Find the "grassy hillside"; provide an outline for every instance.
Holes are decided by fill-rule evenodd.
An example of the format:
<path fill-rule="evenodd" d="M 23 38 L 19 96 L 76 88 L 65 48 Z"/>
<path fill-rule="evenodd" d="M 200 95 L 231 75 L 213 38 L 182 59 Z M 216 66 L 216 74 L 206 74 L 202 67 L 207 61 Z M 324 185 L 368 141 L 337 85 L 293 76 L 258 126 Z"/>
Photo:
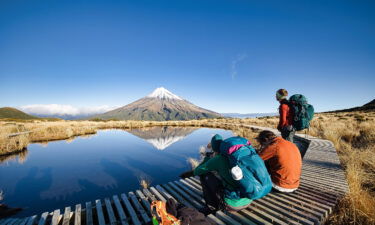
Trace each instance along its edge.
<path fill-rule="evenodd" d="M 356 107 L 355 107 L 347 109 L 339 110 L 328 112 L 326 113 L 330 113 L 347 112 L 374 112 L 375 110 L 375 99 L 362 106 Z"/>
<path fill-rule="evenodd" d="M 21 111 L 17 109 L 9 107 L 2 107 L 4 108 L 0 108 L 0 119 L 34 119 L 38 119 L 38 117 L 32 116 Z"/>

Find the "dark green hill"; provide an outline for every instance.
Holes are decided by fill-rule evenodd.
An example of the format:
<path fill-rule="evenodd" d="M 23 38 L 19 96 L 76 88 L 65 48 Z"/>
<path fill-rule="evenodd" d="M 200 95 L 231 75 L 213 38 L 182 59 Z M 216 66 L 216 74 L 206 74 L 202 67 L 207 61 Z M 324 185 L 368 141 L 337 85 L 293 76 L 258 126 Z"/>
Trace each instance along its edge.
<path fill-rule="evenodd" d="M 38 117 L 32 116 L 21 111 L 17 109 L 9 107 L 2 107 L 4 108 L 0 108 L 0 119 L 39 119 Z"/>
<path fill-rule="evenodd" d="M 371 101 L 370 102 L 363 105 L 364 106 L 355 107 L 347 109 L 332 111 L 330 112 L 353 112 L 357 111 L 368 112 L 375 111 L 375 99 Z"/>

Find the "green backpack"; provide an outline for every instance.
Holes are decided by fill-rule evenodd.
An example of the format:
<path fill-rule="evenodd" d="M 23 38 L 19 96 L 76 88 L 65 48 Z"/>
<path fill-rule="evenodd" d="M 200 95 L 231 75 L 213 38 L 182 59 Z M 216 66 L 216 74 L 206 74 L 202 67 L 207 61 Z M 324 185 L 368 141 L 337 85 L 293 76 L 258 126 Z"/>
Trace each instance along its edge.
<path fill-rule="evenodd" d="M 293 127 L 298 131 L 305 130 L 303 129 L 309 128 L 310 124 L 310 122 L 312 119 L 314 115 L 314 109 L 312 105 L 308 104 L 307 100 L 305 96 L 300 94 L 294 94 L 296 95 L 292 95 L 289 99 L 289 105 L 292 111 L 293 115 Z"/>

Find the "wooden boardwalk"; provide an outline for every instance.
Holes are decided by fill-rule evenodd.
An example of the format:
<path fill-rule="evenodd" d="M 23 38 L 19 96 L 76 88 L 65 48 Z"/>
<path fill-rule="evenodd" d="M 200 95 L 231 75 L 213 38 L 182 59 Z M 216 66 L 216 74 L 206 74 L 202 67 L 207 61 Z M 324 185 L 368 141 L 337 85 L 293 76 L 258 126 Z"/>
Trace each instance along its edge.
<path fill-rule="evenodd" d="M 208 216 L 213 221 L 217 224 L 317 224 L 323 223 L 339 200 L 348 190 L 346 179 L 334 146 L 331 142 L 303 135 L 298 135 L 297 140 L 307 146 L 307 151 L 301 153 L 304 155 L 301 182 L 299 189 L 293 193 L 289 194 L 271 192 L 263 198 L 255 201 L 246 209 L 236 212 L 219 211 Z M 51 224 L 55 225 L 86 224 L 108 224 L 112 225 L 119 224 L 148 224 L 151 218 L 150 209 L 150 202 L 155 199 L 164 201 L 168 198 L 172 198 L 189 207 L 201 208 L 205 204 L 202 195 L 202 190 L 199 179 L 193 178 L 182 179 L 146 189 L 115 195 L 110 198 L 88 202 L 83 205 L 79 204 L 74 207 L 66 207 L 64 211 L 56 210 L 26 218 L 8 218 L 0 220 L 0 225 L 7 224 L 37 225 Z M 256 129 L 269 129 L 260 127 L 250 126 Z"/>

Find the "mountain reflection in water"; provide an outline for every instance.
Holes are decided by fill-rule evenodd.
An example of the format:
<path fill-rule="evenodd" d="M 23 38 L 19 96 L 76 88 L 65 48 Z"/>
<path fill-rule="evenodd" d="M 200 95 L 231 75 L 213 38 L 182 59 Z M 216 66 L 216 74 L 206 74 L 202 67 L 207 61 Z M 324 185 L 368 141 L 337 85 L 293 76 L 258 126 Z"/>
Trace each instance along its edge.
<path fill-rule="evenodd" d="M 146 129 L 134 129 L 126 132 L 122 130 L 100 130 L 97 135 L 89 137 L 77 137 L 72 141 L 66 142 L 65 140 L 50 142 L 46 145 L 30 144 L 28 150 L 15 155 L 0 158 L 0 187 L 5 193 L 4 203 L 14 207 L 21 207 L 25 209 L 17 216 L 27 216 L 40 213 L 58 208 L 62 209 L 67 206 L 112 196 L 113 195 L 136 190 L 140 188 L 139 177 L 150 177 L 153 185 L 161 184 L 178 179 L 179 174 L 189 169 L 189 165 L 186 161 L 188 157 L 199 158 L 198 148 L 208 143 L 214 133 L 218 133 L 225 137 L 231 136 L 232 132 L 218 129 L 179 127 L 154 127 Z"/>
<path fill-rule="evenodd" d="M 155 148 L 159 150 L 163 150 L 165 149 L 174 143 L 179 141 L 183 139 L 198 128 L 192 127 L 188 127 L 156 126 L 158 127 L 153 127 L 136 129 L 128 130 L 128 132 L 134 135 L 143 139 L 152 144 Z"/>

